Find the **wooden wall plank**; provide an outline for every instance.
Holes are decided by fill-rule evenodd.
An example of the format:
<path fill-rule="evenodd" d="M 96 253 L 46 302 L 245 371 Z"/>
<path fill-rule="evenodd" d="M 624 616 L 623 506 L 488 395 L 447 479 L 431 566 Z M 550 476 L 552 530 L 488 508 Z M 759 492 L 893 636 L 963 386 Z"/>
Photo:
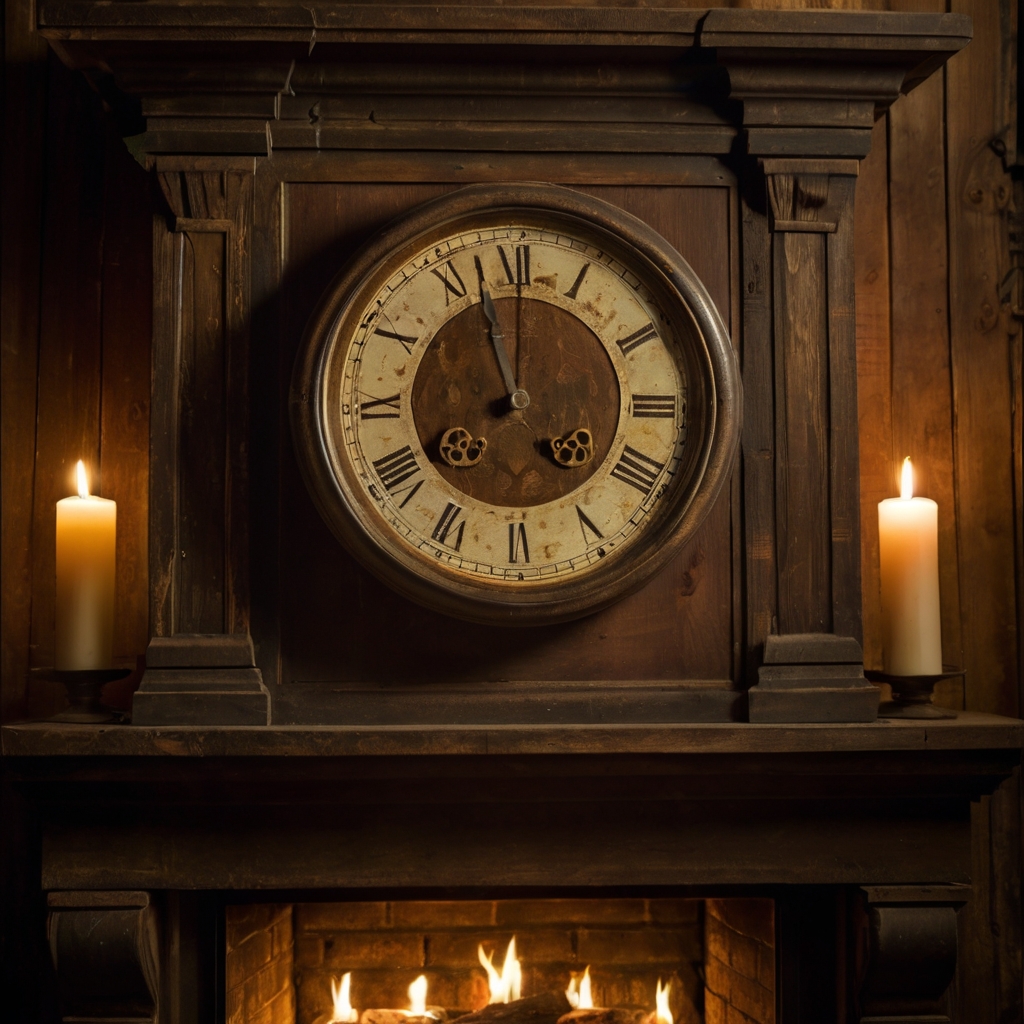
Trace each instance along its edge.
<path fill-rule="evenodd" d="M 881 618 L 877 502 L 893 494 L 892 466 L 893 462 L 891 401 L 892 377 L 890 322 L 890 279 L 887 121 L 883 117 L 873 128 L 871 153 L 862 163 L 856 194 L 855 255 L 859 425 L 863 631 L 865 667 L 882 669 Z"/>
<path fill-rule="evenodd" d="M 1013 564 L 1016 514 L 1013 473 L 1013 416 L 1012 351 L 1019 325 L 1010 325 L 1000 307 L 998 288 L 1010 265 L 1008 213 L 1012 199 L 1011 183 L 998 151 L 1012 136 L 1016 90 L 1016 4 L 1011 0 L 952 0 L 952 10 L 972 15 L 974 41 L 948 64 L 946 123 L 950 333 L 954 412 L 954 452 L 957 536 L 967 708 L 1017 715 L 1020 711 L 1019 614 Z M 1013 782 L 983 801 L 973 821 L 973 898 L 961 917 L 962 947 L 956 993 L 959 1021 L 984 1024 L 1022 1019 L 1022 1002 L 1019 782 Z"/>
<path fill-rule="evenodd" d="M 997 285 L 1010 264 L 1005 213 L 1010 197 L 1010 180 L 990 143 L 1008 130 L 1005 93 L 1012 91 L 1012 61 L 1003 32 L 1002 8 L 1010 8 L 1010 0 L 955 0 L 953 8 L 974 18 L 974 42 L 950 61 L 947 71 L 948 208 L 950 248 L 950 314 L 957 485 L 957 538 L 959 555 L 967 708 L 1013 715 L 1018 713 L 1016 647 L 1016 599 L 1013 575 L 1014 554 L 1010 360 L 1007 329 L 1000 315 Z"/>
<path fill-rule="evenodd" d="M 74 466 L 79 457 L 87 463 L 93 493 L 105 492 L 99 473 L 99 416 L 101 353 L 103 213 L 105 159 L 100 101 L 78 76 L 50 57 L 50 111 L 47 137 L 46 206 L 43 239 L 37 443 L 33 503 L 32 666 L 53 666 L 55 575 L 55 501 L 74 492 Z M 32 715 L 51 713 L 63 705 L 63 688 L 36 683 L 29 696 L 28 709 Z"/>
<path fill-rule="evenodd" d="M 148 517 L 151 335 L 152 325 L 152 207 L 149 177 L 128 152 L 111 124 L 106 125 L 105 234 L 102 279 L 102 367 L 100 424 L 100 464 L 105 496 L 117 500 L 117 581 L 114 623 L 114 657 L 116 666 L 134 668 L 149 641 Z"/>
<path fill-rule="evenodd" d="M 940 588 L 944 663 L 959 667 L 962 663 L 955 504 L 953 481 L 952 390 L 947 299 L 947 243 L 945 219 L 946 198 L 943 137 L 944 123 L 943 77 L 937 74 L 894 104 L 889 113 L 889 209 L 900 212 L 890 222 L 892 309 L 892 417 L 893 443 L 888 496 L 896 495 L 900 466 L 905 455 L 913 458 L 916 492 L 937 501 L 939 509 Z M 962 708 L 962 682 L 958 679 L 943 693 L 943 703 Z"/>
<path fill-rule="evenodd" d="M 0 152 L 0 224 L 2 251 L 0 262 L 0 331 L 3 343 L 0 358 L 0 501 L 0 593 L 4 594 L 0 613 L 0 721 L 10 721 L 25 714 L 31 620 L 32 508 L 36 415 L 40 280 L 40 262 L 47 69 L 47 46 L 32 30 L 33 7 L 30 3 L 8 0 L 4 12 L 4 144 Z"/>

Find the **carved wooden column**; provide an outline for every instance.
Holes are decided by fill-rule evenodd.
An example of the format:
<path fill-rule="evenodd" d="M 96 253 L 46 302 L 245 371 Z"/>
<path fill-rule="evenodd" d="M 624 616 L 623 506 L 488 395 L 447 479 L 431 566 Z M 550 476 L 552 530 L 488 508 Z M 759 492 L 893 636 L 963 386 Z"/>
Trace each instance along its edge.
<path fill-rule="evenodd" d="M 147 670 L 132 709 L 136 724 L 269 724 L 269 696 L 254 662 L 249 630 L 248 557 L 248 366 L 253 158 L 157 158 L 156 173 L 171 216 L 156 218 L 154 229 L 154 309 L 150 521 L 151 630 L 154 638 L 147 656 Z"/>
<path fill-rule="evenodd" d="M 159 995 L 159 970 L 158 929 L 148 892 L 53 892 L 48 895 L 48 933 L 51 955 L 56 974 L 62 1020 L 102 1024 L 156 1022 Z"/>
<path fill-rule="evenodd" d="M 863 12 L 807 17 L 805 12 L 751 12 L 740 24 L 725 11 L 711 11 L 704 22 L 700 45 L 715 49 L 717 62 L 728 72 L 729 99 L 740 103 L 749 182 L 760 167 L 764 191 L 751 184 L 743 200 L 743 364 L 745 408 L 757 410 L 744 424 L 743 459 L 746 545 L 748 673 L 754 676 L 770 633 L 798 639 L 786 647 L 806 660 L 789 666 L 796 681 L 761 684 L 750 691 L 751 721 L 850 721 L 874 719 L 878 706 L 865 703 L 863 677 L 835 684 L 835 663 L 849 676 L 849 643 L 862 641 L 853 229 L 854 193 L 860 159 L 868 154 L 874 119 L 901 94 L 926 77 L 949 53 L 950 39 L 920 35 L 921 23 L 908 16 L 889 19 L 880 34 L 878 22 Z M 943 28 L 964 33 L 968 25 L 947 15 Z M 908 40 L 913 38 L 917 55 L 908 62 Z M 873 61 L 862 59 L 869 36 Z"/>

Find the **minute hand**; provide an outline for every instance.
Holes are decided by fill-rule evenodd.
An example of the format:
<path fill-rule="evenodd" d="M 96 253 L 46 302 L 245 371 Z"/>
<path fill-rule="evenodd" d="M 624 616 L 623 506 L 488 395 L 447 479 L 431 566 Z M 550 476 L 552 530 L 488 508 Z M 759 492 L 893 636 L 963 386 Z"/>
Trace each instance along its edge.
<path fill-rule="evenodd" d="M 512 407 L 516 409 L 526 409 L 530 403 L 528 393 L 517 386 L 504 342 L 504 334 L 487 286 L 481 282 L 481 298 L 484 311 L 490 323 L 490 335 Z"/>

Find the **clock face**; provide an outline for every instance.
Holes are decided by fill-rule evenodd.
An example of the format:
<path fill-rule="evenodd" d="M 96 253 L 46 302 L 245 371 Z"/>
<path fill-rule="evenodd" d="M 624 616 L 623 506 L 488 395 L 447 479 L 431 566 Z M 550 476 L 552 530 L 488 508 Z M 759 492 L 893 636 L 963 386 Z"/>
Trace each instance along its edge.
<path fill-rule="evenodd" d="M 709 317 L 723 369 L 715 366 L 698 313 L 713 309 L 705 294 L 695 305 L 652 259 L 648 229 L 613 207 L 551 185 L 466 189 L 422 209 L 384 233 L 331 289 L 311 323 L 293 384 L 293 415 L 299 456 L 320 509 L 339 536 L 368 566 L 409 597 L 449 613 L 489 622 L 530 623 L 572 617 L 601 606 L 645 580 L 673 552 L 709 503 L 709 462 L 726 472 L 736 438 L 721 426 L 720 397 L 737 392 L 731 348 L 716 316 Z M 730 449 L 714 460 L 716 439 Z"/>

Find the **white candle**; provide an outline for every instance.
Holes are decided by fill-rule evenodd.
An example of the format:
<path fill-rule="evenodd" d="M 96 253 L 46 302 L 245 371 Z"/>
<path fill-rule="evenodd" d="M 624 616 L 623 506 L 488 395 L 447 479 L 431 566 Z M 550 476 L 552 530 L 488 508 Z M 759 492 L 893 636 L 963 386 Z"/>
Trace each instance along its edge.
<path fill-rule="evenodd" d="M 882 500 L 878 505 L 884 669 L 888 674 L 900 676 L 941 674 L 942 666 L 938 558 L 937 504 L 932 500 L 913 496 L 912 460 L 905 458 L 903 466 L 900 498 Z"/>
<path fill-rule="evenodd" d="M 79 496 L 58 500 L 56 507 L 56 578 L 55 669 L 63 671 L 110 668 L 112 663 L 116 525 L 116 502 L 90 495 L 83 462 L 79 461 L 77 467 Z"/>

